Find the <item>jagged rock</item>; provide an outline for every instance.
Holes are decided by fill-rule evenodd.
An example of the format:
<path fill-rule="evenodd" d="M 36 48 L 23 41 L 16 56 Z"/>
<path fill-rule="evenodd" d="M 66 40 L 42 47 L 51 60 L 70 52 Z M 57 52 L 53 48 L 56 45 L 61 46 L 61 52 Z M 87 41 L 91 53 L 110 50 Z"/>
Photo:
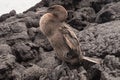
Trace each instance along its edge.
<path fill-rule="evenodd" d="M 20 19 L 18 18 L 24 18 L 26 16 L 22 13 L 18 13 L 20 14 L 16 14 L 16 18 Z"/>
<path fill-rule="evenodd" d="M 0 56 L 3 55 L 7 55 L 12 53 L 11 48 L 9 45 L 5 44 L 0 44 Z"/>
<path fill-rule="evenodd" d="M 17 42 L 19 43 L 15 43 L 13 46 L 13 53 L 16 57 L 18 59 L 15 59 L 19 62 L 26 62 L 32 60 L 36 59 L 35 60 L 35 61 L 40 59 L 39 48 L 38 46 L 32 43 L 28 42 Z M 34 45 L 31 45 L 32 44 Z"/>
<path fill-rule="evenodd" d="M 37 33 L 38 28 L 35 28 L 33 27 L 28 29 L 28 34 L 31 40 L 34 41 L 35 37 Z"/>
<path fill-rule="evenodd" d="M 74 17 L 77 18 L 81 18 L 82 22 L 83 21 L 93 22 L 95 17 L 96 17 L 95 10 L 94 12 L 93 8 L 87 7 L 83 7 L 85 8 L 78 9 L 75 13 Z"/>
<path fill-rule="evenodd" d="M 99 23 L 103 23 L 115 20 L 119 20 L 120 18 L 120 5 L 119 7 L 120 3 L 120 2 L 116 2 L 118 3 L 111 3 L 106 5 L 97 13 L 96 22 Z"/>
<path fill-rule="evenodd" d="M 106 55 L 111 54 L 118 56 L 120 55 L 119 52 L 119 47 L 120 49 L 119 45 L 120 37 L 119 39 L 120 35 L 119 34 L 120 30 L 119 27 L 120 29 L 120 25 L 119 21 L 120 23 L 119 19 L 118 21 L 113 21 L 103 24 L 89 26 L 89 28 L 86 28 L 86 30 L 81 31 L 78 36 L 79 36 L 80 42 L 82 46 L 81 46 L 84 52 L 85 50 L 86 54 L 86 55 L 93 56 L 105 57 Z"/>
<path fill-rule="evenodd" d="M 120 49 L 119 51 L 120 35 L 119 37 L 120 32 L 119 9 L 119 0 L 64 0 L 41 0 L 43 1 L 39 3 L 34 6 L 23 13 L 17 14 L 14 11 L 0 18 L 0 80 L 119 80 L 120 76 L 119 72 L 120 68 L 119 60 L 120 54 L 119 55 Z M 77 35 L 82 49 L 85 53 L 84 55 L 92 57 L 98 57 L 102 59 L 102 62 L 99 64 L 94 64 L 86 63 L 74 65 L 67 64 L 61 64 L 61 63 L 55 56 L 56 51 L 54 51 L 46 37 L 43 35 L 39 29 L 39 20 L 43 14 L 44 13 L 37 14 L 36 11 L 42 10 L 54 4 L 60 4 L 66 8 L 68 12 L 68 17 L 66 21 L 68 23 L 73 27 L 74 27 L 73 29 Z M 105 23 L 103 24 L 96 24 L 98 23 Z M 74 28 L 78 29 L 76 31 Z M 81 30 L 80 33 L 78 30 Z M 97 13 L 97 18 L 96 16 Z"/>
<path fill-rule="evenodd" d="M 86 70 L 82 67 L 80 67 L 77 69 L 71 69 L 66 65 L 59 65 L 53 70 L 51 70 L 53 71 L 49 73 L 49 78 L 52 80 L 58 80 L 56 79 L 61 80 L 89 80 L 87 78 L 87 74 Z"/>
<path fill-rule="evenodd" d="M 94 20 L 96 16 L 95 12 L 92 8 L 88 7 L 83 8 L 79 9 L 72 14 L 72 19 L 70 19 L 68 23 L 73 27 L 79 30 L 83 30 L 88 24 L 89 26 L 89 22 L 94 22 Z"/>
<path fill-rule="evenodd" d="M 95 75 L 97 76 L 96 80 L 99 76 L 99 79 L 104 80 L 119 80 L 120 76 L 119 74 L 120 68 L 120 61 L 119 57 L 115 57 L 114 55 L 107 55 L 104 60 L 102 64 L 98 66 L 98 65 L 92 67 L 90 71 L 91 72 L 95 71 L 95 69 L 99 70 L 95 73 L 98 73 Z M 90 72 L 90 74 L 91 74 L 91 73 Z"/>
<path fill-rule="evenodd" d="M 0 22 L 7 20 L 5 19 L 12 17 L 10 16 L 15 16 L 16 15 L 16 11 L 14 10 L 13 10 L 8 13 L 4 14 L 0 16 Z"/>
<path fill-rule="evenodd" d="M 96 13 L 100 11 L 102 8 L 103 7 L 107 4 L 117 2 L 119 2 L 119 0 L 91 0 L 91 6 L 95 11 Z"/>
<path fill-rule="evenodd" d="M 39 27 L 39 20 L 37 19 L 32 19 L 31 17 L 27 17 L 25 18 L 24 19 L 24 20 L 26 24 L 27 28 L 35 27 Z"/>
<path fill-rule="evenodd" d="M 35 34 L 35 37 L 33 41 L 34 43 L 39 45 L 46 51 L 52 51 L 53 49 L 48 40 L 40 31 L 37 31 L 37 34 Z M 38 28 L 38 30 L 39 30 L 39 29 Z"/>
<path fill-rule="evenodd" d="M 46 52 L 41 54 L 41 61 L 37 63 L 40 67 L 45 68 L 50 68 L 51 69 L 58 65 L 58 63 L 55 57 L 55 52 L 51 51 L 53 52 Z"/>
<path fill-rule="evenodd" d="M 12 75 L 14 80 L 22 80 L 22 75 L 26 68 L 22 65 L 17 63 L 15 63 L 14 68 L 12 71 Z"/>
<path fill-rule="evenodd" d="M 5 44 L 1 44 L 0 47 L 0 80 L 9 80 L 13 78 L 12 73 L 13 67 L 14 69 L 15 59 L 16 59 L 15 56 L 14 56 L 9 53 L 11 53 L 11 49 L 10 46 L 9 46 Z"/>
<path fill-rule="evenodd" d="M 42 80 L 42 78 L 46 78 L 47 73 L 49 72 L 47 68 L 40 68 L 40 67 L 36 65 L 32 65 L 25 70 L 24 71 L 22 75 L 22 80 L 39 80 L 40 77 Z"/>
<path fill-rule="evenodd" d="M 9 22 L 6 22 L 0 23 L 0 27 L 1 25 L 0 30 L 0 38 L 4 38 L 5 39 L 4 43 L 6 41 L 7 42 L 8 41 L 20 39 L 28 39 L 29 38 L 27 33 L 27 29 L 25 23 L 21 22 L 13 21 Z"/>

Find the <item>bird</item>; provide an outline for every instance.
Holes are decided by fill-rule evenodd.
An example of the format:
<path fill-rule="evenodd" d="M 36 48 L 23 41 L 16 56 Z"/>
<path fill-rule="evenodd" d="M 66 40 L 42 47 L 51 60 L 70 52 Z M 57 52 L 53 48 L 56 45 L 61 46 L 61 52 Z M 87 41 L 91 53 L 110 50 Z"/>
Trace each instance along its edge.
<path fill-rule="evenodd" d="M 39 24 L 40 28 L 39 26 L 41 32 L 46 36 L 54 50 L 56 51 L 56 54 L 55 54 L 57 58 L 65 62 L 67 62 L 71 64 L 75 64 L 81 62 L 85 60 L 96 64 L 96 63 L 98 64 L 100 63 L 100 59 L 88 57 L 83 55 L 83 53 L 80 47 L 80 44 L 78 39 L 75 33 L 69 24 L 68 24 L 64 21 L 66 20 L 68 16 L 68 12 L 67 11 L 63 6 L 59 5 L 53 5 L 49 7 L 46 11 L 44 15 L 40 18 Z"/>

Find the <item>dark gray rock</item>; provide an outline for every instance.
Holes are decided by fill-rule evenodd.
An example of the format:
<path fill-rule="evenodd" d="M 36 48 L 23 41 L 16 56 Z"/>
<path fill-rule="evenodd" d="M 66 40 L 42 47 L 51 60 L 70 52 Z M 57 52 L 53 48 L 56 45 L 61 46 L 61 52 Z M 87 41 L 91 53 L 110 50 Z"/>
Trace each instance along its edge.
<path fill-rule="evenodd" d="M 39 20 L 37 19 L 32 19 L 31 17 L 27 17 L 25 18 L 24 18 L 27 28 L 35 27 L 39 27 Z"/>
<path fill-rule="evenodd" d="M 100 11 L 105 5 L 110 3 L 119 2 L 119 0 L 91 0 L 90 4 L 91 2 L 91 6 L 95 11 L 96 13 Z"/>
<path fill-rule="evenodd" d="M 79 69 L 71 69 L 66 65 L 59 65 L 53 70 L 51 70 L 53 71 L 49 73 L 49 76 L 50 80 L 58 80 L 56 79 L 61 80 L 89 80 L 87 78 L 87 74 L 85 69 L 82 67 L 77 68 Z"/>
<path fill-rule="evenodd" d="M 48 40 L 40 31 L 37 31 L 37 34 L 35 34 L 35 37 L 33 41 L 34 43 L 39 45 L 46 51 L 52 51 L 53 49 Z M 39 30 L 39 29 L 38 28 L 38 30 Z"/>
<path fill-rule="evenodd" d="M 24 18 L 26 16 L 22 13 L 18 13 L 20 14 L 16 14 L 16 18 L 20 19 L 18 18 Z"/>
<path fill-rule="evenodd" d="M 36 37 L 38 28 L 37 28 L 31 27 L 33 28 L 29 28 L 28 31 L 29 38 L 30 38 L 33 42 L 35 38 Z"/>
<path fill-rule="evenodd" d="M 0 55 L 7 55 L 12 53 L 11 48 L 9 45 L 5 44 L 0 44 Z"/>
<path fill-rule="evenodd" d="M 13 67 L 14 69 L 15 57 L 12 55 L 9 54 L 6 56 L 0 56 L 1 58 L 2 57 L 2 59 L 0 58 L 0 80 L 8 80 L 13 79 L 12 73 Z"/>
<path fill-rule="evenodd" d="M 46 78 L 47 73 L 49 72 L 47 68 L 40 68 L 40 67 L 36 65 L 32 65 L 25 70 L 24 71 L 22 75 L 22 80 L 39 80 L 39 78 L 42 79 Z"/>
<path fill-rule="evenodd" d="M 41 53 L 41 62 L 40 60 L 37 64 L 42 68 L 48 68 L 52 69 L 58 65 L 57 59 L 55 57 L 55 52 L 53 51 L 51 52 L 47 52 Z"/>
<path fill-rule="evenodd" d="M 88 7 L 84 7 L 84 8 L 79 9 L 73 13 L 72 14 L 72 19 L 71 19 L 67 22 L 73 27 L 79 30 L 83 30 L 88 24 L 89 26 L 89 22 L 94 22 L 96 15 L 95 10 L 94 12 L 93 8 Z"/>
<path fill-rule="evenodd" d="M 119 51 L 120 35 L 119 37 L 120 32 L 119 9 L 119 0 L 65 0 L 42 0 L 42 1 L 23 13 L 17 14 L 16 15 L 14 11 L 10 12 L 11 16 L 7 16 L 8 14 L 4 17 L 0 19 L 0 73 L 0 80 L 119 80 L 120 78 L 120 61 L 119 57 L 120 57 Z M 68 23 L 73 27 L 77 29 L 73 29 L 77 35 L 82 49 L 85 53 L 84 55 L 92 57 L 98 57 L 102 59 L 102 62 L 99 64 L 84 63 L 82 64 L 71 65 L 67 63 L 65 64 L 61 64 L 61 61 L 55 57 L 55 51 L 54 51 L 46 37 L 40 32 L 39 27 L 39 20 L 43 13 L 37 14 L 36 11 L 42 10 L 54 4 L 58 4 L 62 5 L 67 9 L 68 13 L 68 19 L 65 21 Z M 105 23 L 103 24 L 96 24 L 98 23 Z M 82 30 L 79 32 L 78 30 Z M 97 18 L 96 16 L 97 13 Z"/>
<path fill-rule="evenodd" d="M 6 22 L 0 23 L 0 38 L 3 38 L 7 41 L 21 39 L 28 39 L 29 38 L 27 33 L 27 29 L 25 23 L 21 22 L 13 21 L 9 22 Z M 0 43 L 1 43 L 1 42 L 0 41 Z"/>
<path fill-rule="evenodd" d="M 0 22 L 2 22 L 6 20 L 6 19 L 12 17 L 10 16 L 15 16 L 16 15 L 16 11 L 14 10 L 13 10 L 8 13 L 4 14 L 0 16 Z"/>
<path fill-rule="evenodd" d="M 103 23 L 115 20 L 119 20 L 120 18 L 120 5 L 119 7 L 120 3 L 120 2 L 116 2 L 118 3 L 111 3 L 104 6 L 97 14 L 96 20 L 94 20 L 98 23 Z"/>
<path fill-rule="evenodd" d="M 80 32 L 79 35 L 78 34 L 80 40 L 81 46 L 84 52 L 85 50 L 86 54 L 86 55 L 93 56 L 105 57 L 106 55 L 110 54 L 118 56 L 120 56 L 119 51 L 120 45 L 119 47 L 120 34 L 119 36 L 120 28 L 119 30 L 120 26 L 118 25 L 120 25 L 119 21 L 120 23 L 119 19 L 118 21 L 113 21 L 103 24 L 88 26 L 90 27 L 86 28 L 86 30 Z"/>
<path fill-rule="evenodd" d="M 30 42 L 19 42 L 15 43 L 12 47 L 13 47 L 13 53 L 16 57 L 18 59 L 15 59 L 19 62 L 27 62 L 33 60 L 35 60 L 36 61 L 40 59 L 39 48 L 38 46 Z"/>
<path fill-rule="evenodd" d="M 22 80 L 22 75 L 26 68 L 22 65 L 17 63 L 16 62 L 12 71 L 13 80 Z"/>
<path fill-rule="evenodd" d="M 120 68 L 120 61 L 119 57 L 115 57 L 114 55 L 107 55 L 104 59 L 103 63 L 100 65 L 99 66 L 97 65 L 91 67 L 90 72 L 92 72 L 96 70 L 94 69 L 98 69 L 98 70 L 95 75 L 97 76 L 102 80 L 119 80 L 120 78 L 120 74 L 119 76 L 120 72 L 119 74 Z"/>
<path fill-rule="evenodd" d="M 34 19 L 37 17 L 35 13 L 35 12 L 30 11 L 28 12 L 25 14 L 24 13 L 25 17 L 30 17 Z"/>
<path fill-rule="evenodd" d="M 74 16 L 75 18 L 79 18 L 80 20 L 80 17 L 82 21 L 94 22 L 94 18 L 96 17 L 96 14 L 94 10 L 92 10 L 94 9 L 89 7 L 86 7 L 79 9 L 75 12 L 74 11 Z"/>

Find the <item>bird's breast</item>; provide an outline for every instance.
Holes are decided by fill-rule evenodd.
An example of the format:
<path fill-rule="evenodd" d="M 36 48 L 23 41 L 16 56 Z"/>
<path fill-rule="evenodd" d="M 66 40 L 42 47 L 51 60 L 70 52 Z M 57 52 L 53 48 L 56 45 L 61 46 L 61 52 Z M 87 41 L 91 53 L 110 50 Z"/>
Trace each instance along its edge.
<path fill-rule="evenodd" d="M 51 37 L 50 35 L 50 40 L 53 45 L 54 43 L 54 46 L 59 46 L 60 44 L 60 46 L 65 43 L 64 42 L 63 36 L 59 31 L 55 31 Z"/>
<path fill-rule="evenodd" d="M 62 34 L 58 32 L 56 32 L 52 37 L 51 35 L 50 42 L 51 44 L 54 48 L 59 54 L 65 54 L 70 51 L 69 50 L 69 49 L 64 39 Z"/>

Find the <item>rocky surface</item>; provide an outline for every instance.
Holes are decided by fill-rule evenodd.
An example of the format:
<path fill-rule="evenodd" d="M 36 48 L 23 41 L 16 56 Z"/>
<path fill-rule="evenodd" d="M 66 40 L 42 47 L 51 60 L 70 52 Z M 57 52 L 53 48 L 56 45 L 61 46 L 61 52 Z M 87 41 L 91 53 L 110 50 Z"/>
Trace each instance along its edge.
<path fill-rule="evenodd" d="M 0 18 L 0 80 L 120 80 L 120 19 L 120 1 L 118 0 L 64 0 L 42 0 L 42 1 L 24 12 L 24 13 L 17 14 L 14 10 L 6 14 L 1 15 Z M 40 17 L 44 14 L 36 14 L 36 11 L 45 9 L 50 6 L 55 4 L 59 4 L 64 6 L 67 10 L 69 15 L 66 21 L 69 25 L 78 30 L 75 30 L 80 42 L 82 51 L 84 51 L 86 56 L 101 58 L 103 60 L 101 64 L 84 63 L 82 64 L 74 65 L 66 64 L 62 64 L 60 60 L 58 60 L 55 56 L 55 52 L 46 38 L 40 31 L 39 28 L 39 21 Z"/>

